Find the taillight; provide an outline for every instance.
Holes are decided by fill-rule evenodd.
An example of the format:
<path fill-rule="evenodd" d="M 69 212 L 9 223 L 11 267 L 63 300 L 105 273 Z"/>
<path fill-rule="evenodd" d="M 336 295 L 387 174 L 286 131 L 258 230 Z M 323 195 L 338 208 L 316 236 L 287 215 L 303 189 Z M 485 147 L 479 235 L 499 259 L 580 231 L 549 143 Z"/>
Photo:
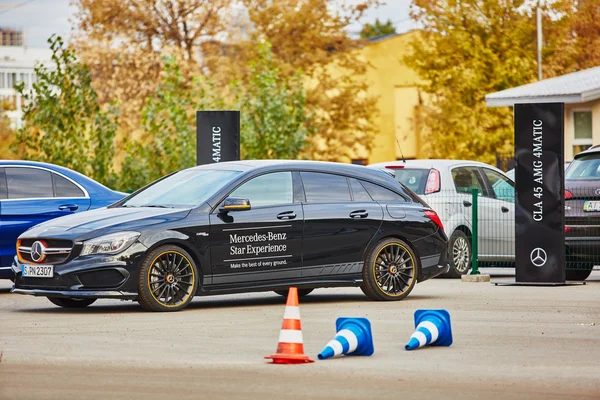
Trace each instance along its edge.
<path fill-rule="evenodd" d="M 569 232 L 571 228 L 567 226 L 566 225 L 564 229 L 565 233 L 568 233 Z"/>
<path fill-rule="evenodd" d="M 439 171 L 435 169 L 431 169 L 429 173 L 427 181 L 425 190 L 425 194 L 429 194 L 434 193 L 440 191 L 440 175 Z"/>
<path fill-rule="evenodd" d="M 573 198 L 573 194 L 569 190 L 565 190 L 564 193 L 564 198 L 565 200 Z"/>
<path fill-rule="evenodd" d="M 429 210 L 425 210 L 424 213 L 440 228 L 443 232 L 444 228 L 443 225 L 439 217 L 435 211 Z"/>

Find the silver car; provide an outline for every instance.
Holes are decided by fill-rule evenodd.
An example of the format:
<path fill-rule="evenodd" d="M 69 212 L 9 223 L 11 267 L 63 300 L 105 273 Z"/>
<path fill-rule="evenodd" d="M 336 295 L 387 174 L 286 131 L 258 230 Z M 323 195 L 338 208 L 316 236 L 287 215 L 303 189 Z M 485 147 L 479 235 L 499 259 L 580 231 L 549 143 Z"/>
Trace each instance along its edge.
<path fill-rule="evenodd" d="M 446 233 L 450 240 L 449 247 L 451 268 L 449 275 L 455 277 L 465 274 L 471 268 L 472 206 L 472 189 L 478 189 L 478 259 L 483 265 L 490 264 L 501 266 L 513 266 L 515 257 L 514 239 L 515 235 L 514 199 L 515 197 L 514 182 L 500 170 L 488 164 L 472 161 L 430 159 L 432 160 L 414 160 L 387 162 L 369 165 L 372 168 L 393 170 L 397 180 L 418 194 L 437 212 L 442 221 Z"/>

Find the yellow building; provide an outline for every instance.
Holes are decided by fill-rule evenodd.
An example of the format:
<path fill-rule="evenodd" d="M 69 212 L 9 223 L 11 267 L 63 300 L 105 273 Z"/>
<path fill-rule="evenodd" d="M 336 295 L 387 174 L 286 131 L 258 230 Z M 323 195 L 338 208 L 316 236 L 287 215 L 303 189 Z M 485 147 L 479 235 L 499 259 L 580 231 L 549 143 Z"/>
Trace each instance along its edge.
<path fill-rule="evenodd" d="M 353 154 L 352 163 L 367 164 L 401 159 L 403 153 L 406 159 L 417 158 L 421 157 L 419 131 L 414 119 L 415 111 L 421 100 L 421 93 L 417 87 L 418 77 L 414 71 L 405 66 L 402 60 L 409 50 L 409 43 L 419 31 L 412 31 L 407 33 L 386 36 L 381 38 L 370 40 L 360 51 L 362 56 L 371 66 L 368 71 L 366 78 L 369 84 L 369 94 L 377 97 L 379 114 L 375 122 L 378 128 L 374 140 L 373 147 L 370 152 L 364 150 Z"/>

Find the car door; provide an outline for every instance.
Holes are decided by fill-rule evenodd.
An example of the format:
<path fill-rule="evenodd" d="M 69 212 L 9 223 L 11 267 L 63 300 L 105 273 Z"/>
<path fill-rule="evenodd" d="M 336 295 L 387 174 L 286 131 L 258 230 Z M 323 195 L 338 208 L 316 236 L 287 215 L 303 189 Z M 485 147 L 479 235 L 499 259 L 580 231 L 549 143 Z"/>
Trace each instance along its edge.
<path fill-rule="evenodd" d="M 478 199 L 478 252 L 480 257 L 489 254 L 490 250 L 490 245 L 489 235 L 485 230 L 490 228 L 483 221 L 491 219 L 485 215 L 489 208 L 486 203 L 484 195 L 486 188 L 483 177 L 477 167 L 473 166 L 459 166 L 451 169 L 451 174 L 455 189 L 455 194 L 450 196 L 449 205 L 454 212 L 462 212 L 464 220 L 471 229 L 473 229 L 472 214 L 472 190 L 477 189 L 479 194 Z"/>
<path fill-rule="evenodd" d="M 321 276 L 360 273 L 364 260 L 364 252 L 380 225 L 383 217 L 382 207 L 371 198 L 360 183 L 355 179 L 333 174 L 318 172 L 300 172 L 305 198 L 302 204 L 304 211 L 304 238 L 302 247 L 303 259 L 302 276 Z"/>
<path fill-rule="evenodd" d="M 490 247 L 488 255 L 491 259 L 501 261 L 513 261 L 515 254 L 515 210 L 514 206 L 515 198 L 515 194 L 514 183 L 509 179 L 498 172 L 488 168 L 481 168 L 487 185 L 489 189 L 485 192 L 483 205 L 486 209 L 484 213 L 486 234 L 490 236 Z"/>
<path fill-rule="evenodd" d="M 11 265 L 15 252 L 16 242 L 19 235 L 31 227 L 45 221 L 88 209 L 90 205 L 90 198 L 83 189 L 72 181 L 63 176 L 46 169 L 36 167 L 16 166 L 6 166 L 3 175 L 5 182 L 7 197 L 0 201 L 0 236 L 1 266 Z"/>
<path fill-rule="evenodd" d="M 301 276 L 302 259 L 301 254 L 303 223 L 303 214 L 302 205 L 294 200 L 293 177 L 291 171 L 283 171 L 264 174 L 250 179 L 234 190 L 227 196 L 248 199 L 251 209 L 240 211 L 219 212 L 219 206 L 210 214 L 210 235 L 213 284 L 231 284 L 247 282 L 282 280 L 296 278 Z"/>

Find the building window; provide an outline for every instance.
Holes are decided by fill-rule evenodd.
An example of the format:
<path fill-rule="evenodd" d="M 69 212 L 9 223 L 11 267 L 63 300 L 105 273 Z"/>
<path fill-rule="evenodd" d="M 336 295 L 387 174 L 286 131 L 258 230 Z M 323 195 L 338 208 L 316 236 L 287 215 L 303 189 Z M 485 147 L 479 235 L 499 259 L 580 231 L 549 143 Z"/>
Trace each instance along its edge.
<path fill-rule="evenodd" d="M 362 158 L 360 159 L 352 159 L 351 162 L 352 164 L 359 165 L 363 165 L 363 166 L 367 165 L 367 159 Z"/>
<path fill-rule="evenodd" d="M 574 156 L 592 146 L 592 111 L 573 111 L 573 117 L 574 125 L 572 146 L 573 144 L 573 156 Z"/>

